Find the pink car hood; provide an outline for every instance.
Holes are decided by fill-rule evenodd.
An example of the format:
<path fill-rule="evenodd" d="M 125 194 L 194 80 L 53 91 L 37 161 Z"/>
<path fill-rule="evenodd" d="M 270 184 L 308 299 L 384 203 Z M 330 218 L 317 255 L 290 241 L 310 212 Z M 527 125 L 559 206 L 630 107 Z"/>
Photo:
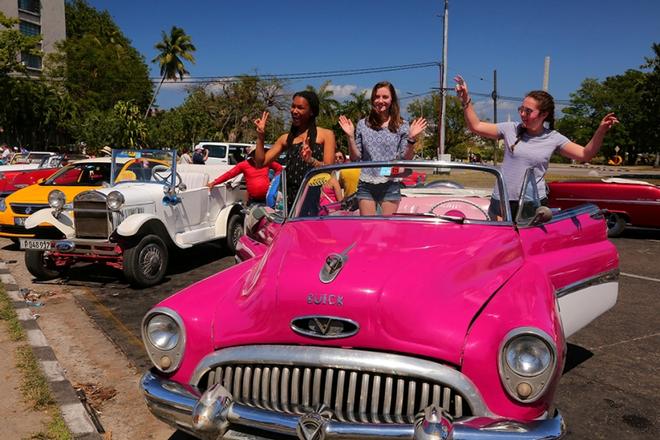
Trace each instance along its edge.
<path fill-rule="evenodd" d="M 242 294 L 221 300 L 217 307 L 214 333 L 215 347 L 260 343 L 292 343 L 357 347 L 408 353 L 441 359 L 459 365 L 465 337 L 471 322 L 491 295 L 521 266 L 523 257 L 517 234 L 512 227 L 502 227 L 396 220 L 344 220 L 303 221 L 287 223 L 272 244 L 263 265 L 255 264 L 252 271 L 262 270 L 253 288 L 243 287 Z M 291 322 L 294 318 L 311 315 L 340 317 L 355 321 L 360 326 L 357 335 L 342 339 L 319 339 L 297 334 L 291 330 Z M 320 281 L 319 274 L 329 254 L 345 252 L 352 245 L 345 265 L 334 280 L 326 284 Z M 243 286 L 251 284 L 249 274 Z"/>

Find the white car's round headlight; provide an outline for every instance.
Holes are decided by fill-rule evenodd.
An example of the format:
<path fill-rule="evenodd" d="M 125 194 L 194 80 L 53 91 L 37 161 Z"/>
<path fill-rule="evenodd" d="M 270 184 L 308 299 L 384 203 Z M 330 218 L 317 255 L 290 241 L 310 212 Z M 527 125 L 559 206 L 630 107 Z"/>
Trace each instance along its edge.
<path fill-rule="evenodd" d="M 505 357 L 508 367 L 520 376 L 531 377 L 540 375 L 552 364 L 553 358 L 551 350 L 543 340 L 533 335 L 522 335 L 511 340 L 508 344 L 505 350 Z"/>
<path fill-rule="evenodd" d="M 49 206 L 55 209 L 61 209 L 64 205 L 66 201 L 65 195 L 62 191 L 58 190 L 52 190 L 48 196 L 48 200 Z"/>
<path fill-rule="evenodd" d="M 106 202 L 108 209 L 114 211 L 118 211 L 123 205 L 125 201 L 123 194 L 117 191 L 113 191 L 108 194 Z"/>
<path fill-rule="evenodd" d="M 175 320 L 168 316 L 163 314 L 158 314 L 153 316 L 147 325 L 147 335 L 151 344 L 158 349 L 166 351 L 175 348 L 179 341 L 180 333 L 180 329 Z"/>

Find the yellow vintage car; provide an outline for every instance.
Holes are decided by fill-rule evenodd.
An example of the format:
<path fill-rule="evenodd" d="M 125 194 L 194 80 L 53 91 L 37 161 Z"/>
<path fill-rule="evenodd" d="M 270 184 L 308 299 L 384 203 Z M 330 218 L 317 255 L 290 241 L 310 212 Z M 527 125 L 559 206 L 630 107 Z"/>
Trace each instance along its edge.
<path fill-rule="evenodd" d="M 16 242 L 21 238 L 63 238 L 62 232 L 51 226 L 42 226 L 28 230 L 24 226 L 25 219 L 40 209 L 49 208 L 48 196 L 53 190 L 58 190 L 65 194 L 66 203 L 71 203 L 78 193 L 109 185 L 111 172 L 111 158 L 105 157 L 78 161 L 63 168 L 42 182 L 27 187 L 16 191 L 4 199 L 0 199 L 0 236 L 9 238 Z M 115 171 L 116 180 L 134 180 L 137 173 L 146 168 L 150 170 L 154 165 L 163 164 L 161 160 L 145 159 L 123 159 L 119 170 Z"/>

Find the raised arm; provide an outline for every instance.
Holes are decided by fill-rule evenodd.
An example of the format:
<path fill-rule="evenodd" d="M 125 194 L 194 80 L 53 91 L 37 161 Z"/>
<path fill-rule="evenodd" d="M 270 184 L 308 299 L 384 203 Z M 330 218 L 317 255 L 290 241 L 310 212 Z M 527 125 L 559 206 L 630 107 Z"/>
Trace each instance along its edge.
<path fill-rule="evenodd" d="M 481 121 L 474 110 L 471 99 L 469 95 L 467 84 L 461 76 L 457 75 L 454 79 L 457 83 L 455 87 L 456 92 L 462 104 L 465 122 L 469 130 L 474 133 L 483 137 L 494 139 L 498 139 L 498 132 L 496 124 Z"/>
<path fill-rule="evenodd" d="M 242 167 L 238 164 L 211 182 L 206 185 L 210 188 L 225 182 L 230 179 L 242 173 L 243 171 Z"/>
<path fill-rule="evenodd" d="M 359 161 L 361 158 L 361 153 L 356 143 L 355 134 L 355 127 L 352 121 L 343 115 L 340 115 L 339 120 L 340 126 L 346 135 L 347 140 L 349 149 L 349 154 L 351 161 Z"/>
<path fill-rule="evenodd" d="M 582 162 L 587 162 L 593 158 L 599 151 L 602 146 L 603 140 L 605 135 L 614 125 L 620 123 L 614 113 L 608 113 L 601 121 L 597 129 L 588 144 L 584 147 L 573 142 L 570 142 L 564 145 L 560 152 L 563 156 Z"/>
<path fill-rule="evenodd" d="M 255 154 L 255 167 L 260 168 L 274 161 L 278 157 L 282 150 L 287 135 L 280 136 L 274 145 L 266 152 L 264 144 L 265 140 L 265 131 L 269 115 L 269 111 L 264 111 L 261 118 L 258 118 L 253 121 L 257 132 L 257 138 Z"/>
<path fill-rule="evenodd" d="M 417 136 L 424 131 L 427 125 L 426 119 L 422 118 L 417 118 L 411 122 L 409 128 L 406 140 L 405 151 L 404 149 L 403 159 L 410 160 L 414 157 L 416 140 Z"/>

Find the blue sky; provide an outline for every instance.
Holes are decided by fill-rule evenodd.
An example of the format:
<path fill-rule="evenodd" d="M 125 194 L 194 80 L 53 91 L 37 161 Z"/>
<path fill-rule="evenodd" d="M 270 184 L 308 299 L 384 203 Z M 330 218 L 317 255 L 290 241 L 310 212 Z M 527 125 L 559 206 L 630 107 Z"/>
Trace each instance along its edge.
<path fill-rule="evenodd" d="M 193 77 L 228 76 L 248 73 L 275 74 L 304 73 L 440 62 L 442 54 L 442 24 L 443 0 L 329 0 L 254 0 L 249 2 L 218 0 L 173 1 L 169 0 L 87 0 L 98 10 L 107 10 L 150 65 L 152 76 L 159 76 L 158 66 L 149 62 L 156 56 L 155 43 L 174 25 L 184 28 L 196 46 L 196 63 L 187 67 Z M 529 90 L 542 88 L 544 57 L 550 56 L 549 92 L 558 100 L 567 100 L 586 77 L 601 79 L 639 67 L 651 53 L 652 42 L 660 42 L 660 1 L 656 0 L 564 0 L 537 2 L 506 0 L 450 0 L 448 35 L 448 85 L 453 86 L 452 76 L 460 72 L 473 92 L 490 93 L 493 88 L 493 69 L 497 70 L 498 93 L 502 96 L 521 97 Z M 432 67 L 362 75 L 306 79 L 289 83 L 288 89 L 295 92 L 309 84 L 317 87 L 326 79 L 331 81 L 339 98 L 351 91 L 370 89 L 379 80 L 389 80 L 396 86 L 405 107 L 413 94 L 423 94 L 440 85 L 438 68 Z M 181 84 L 165 86 L 157 102 L 163 109 L 177 105 L 186 97 Z M 515 120 L 518 102 L 503 101 L 498 103 L 500 121 L 510 114 Z M 492 117 L 492 100 L 474 97 L 481 114 Z"/>

